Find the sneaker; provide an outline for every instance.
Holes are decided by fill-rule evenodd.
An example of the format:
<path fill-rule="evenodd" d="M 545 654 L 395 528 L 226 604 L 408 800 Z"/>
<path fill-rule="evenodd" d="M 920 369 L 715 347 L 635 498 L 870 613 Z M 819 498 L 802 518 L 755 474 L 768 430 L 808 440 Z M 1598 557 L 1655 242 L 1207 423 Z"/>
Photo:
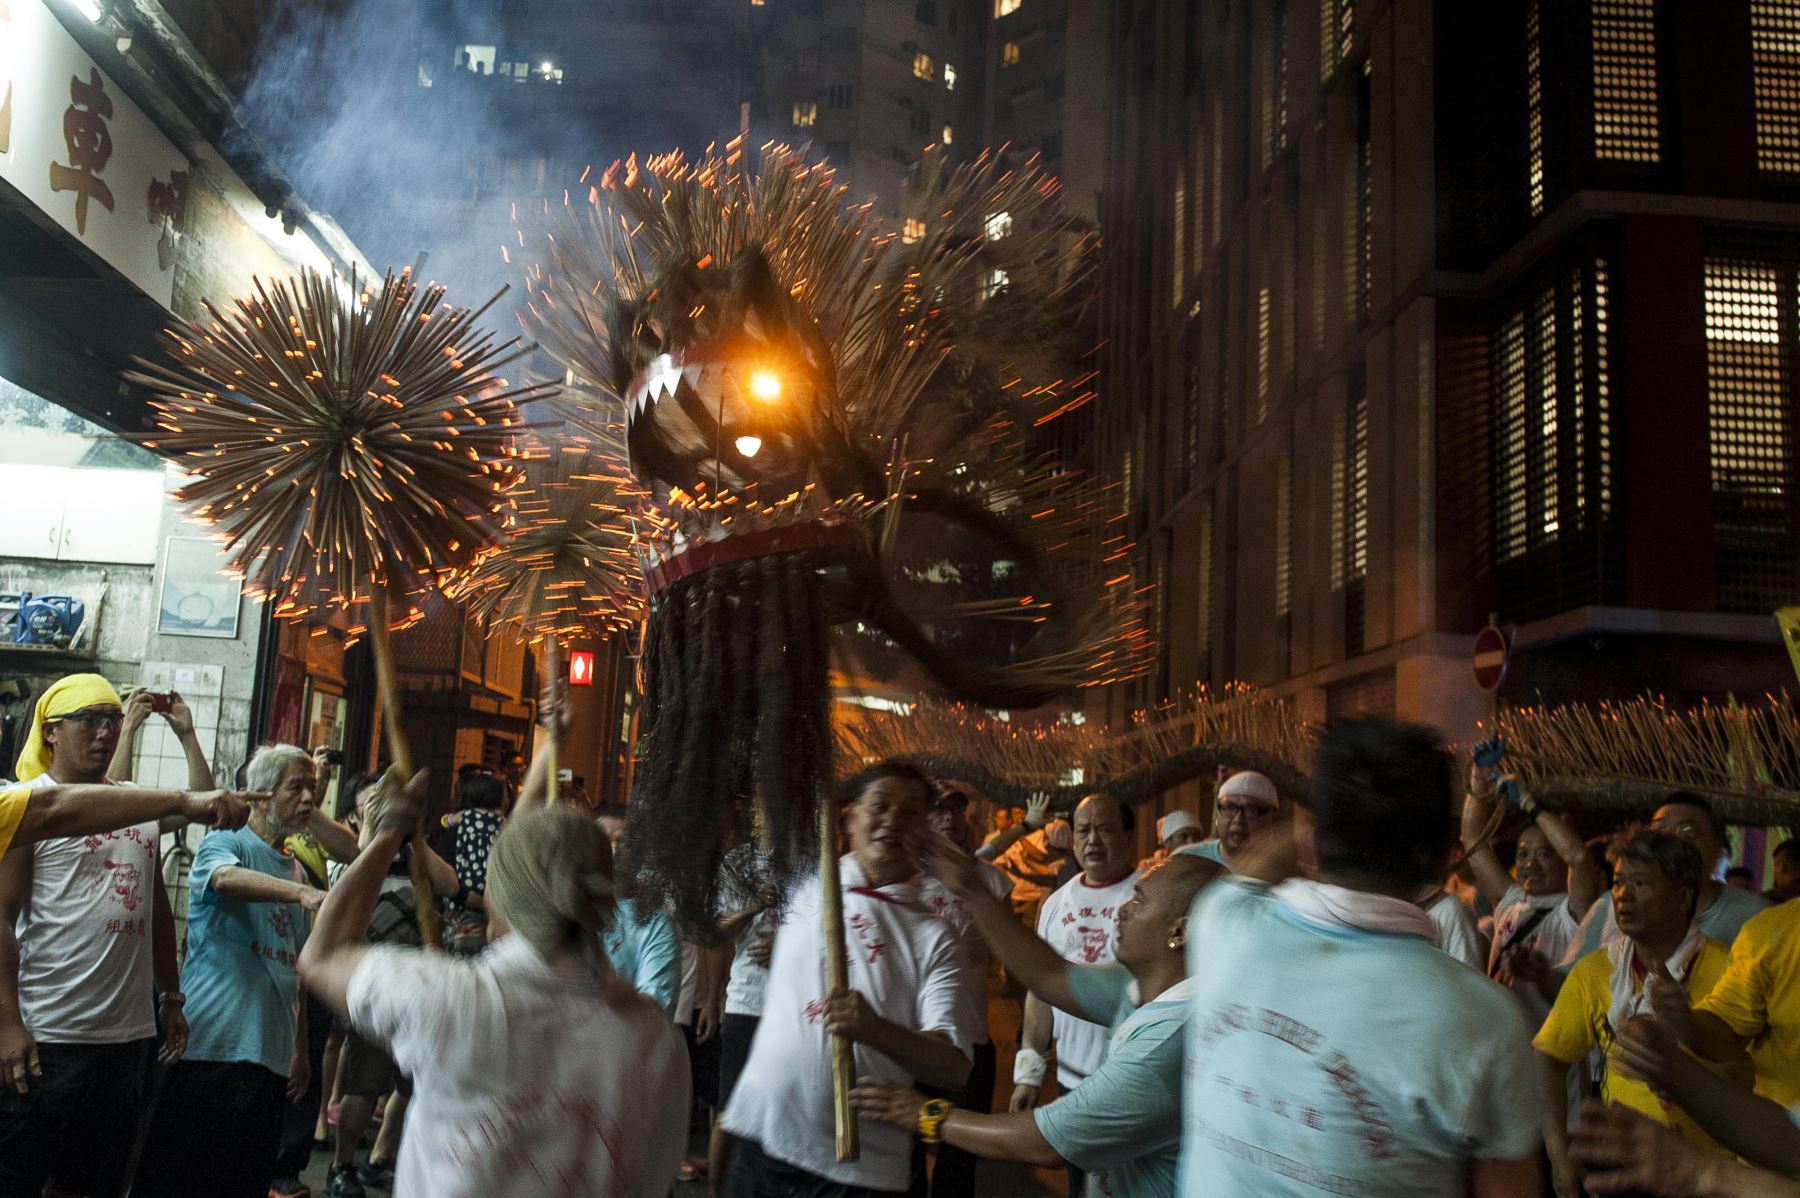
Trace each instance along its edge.
<path fill-rule="evenodd" d="M 330 1170 L 326 1190 L 327 1198 L 367 1198 L 358 1167 L 353 1164 L 333 1165 Z"/>
<path fill-rule="evenodd" d="M 378 1161 L 372 1159 L 365 1164 L 358 1167 L 358 1174 L 363 1184 L 372 1188 L 392 1192 L 395 1179 L 395 1165 L 392 1160 Z"/>
<path fill-rule="evenodd" d="M 270 1183 L 269 1198 L 311 1198 L 310 1187 L 298 1178 L 289 1176 L 277 1178 Z"/>

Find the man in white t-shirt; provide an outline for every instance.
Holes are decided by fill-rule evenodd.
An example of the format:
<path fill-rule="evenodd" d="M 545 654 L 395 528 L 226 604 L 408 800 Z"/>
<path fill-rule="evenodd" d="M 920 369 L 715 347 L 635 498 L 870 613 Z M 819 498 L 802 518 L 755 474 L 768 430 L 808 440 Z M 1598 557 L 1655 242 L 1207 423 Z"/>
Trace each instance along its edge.
<path fill-rule="evenodd" d="M 1073 846 L 1081 872 L 1044 901 L 1037 920 L 1037 934 L 1066 960 L 1081 964 L 1112 964 L 1115 960 L 1118 910 L 1132 899 L 1137 879 L 1137 862 L 1133 851 L 1134 811 L 1114 797 L 1095 794 L 1081 800 L 1073 817 Z M 1014 1092 L 1008 1109 L 1016 1113 L 1036 1106 L 1045 1069 L 1045 1055 L 1055 1040 L 1058 1082 L 1065 1092 L 1075 1088 L 1100 1065 L 1109 1037 L 1109 1028 L 1055 1009 L 1034 995 L 1027 995 L 1020 1046 L 1014 1065 Z M 1086 1178 L 1070 1165 L 1070 1193 L 1081 1193 Z"/>
<path fill-rule="evenodd" d="M 931 874 L 924 874 L 920 883 L 920 898 L 955 930 L 961 947 L 970 1006 L 967 1025 L 977 1032 L 970 1079 L 961 1092 L 950 1096 L 961 1109 L 985 1113 L 991 1108 L 996 1072 L 996 1052 L 987 1028 L 991 963 L 988 945 L 976 929 L 967 903 Z M 940 787 L 928 809 L 927 820 L 932 832 L 959 850 L 969 852 L 971 831 L 967 817 L 968 795 L 956 786 Z M 975 1193 L 976 1156 L 962 1149 L 947 1144 L 940 1146 L 931 1176 L 933 1198 L 970 1198 Z M 1009 876 L 976 856 L 973 873 L 984 891 L 1002 901 L 1010 901 L 1014 883 Z"/>
<path fill-rule="evenodd" d="M 0 1168 L 0 1193 L 41 1191 L 47 1179 L 69 1193 L 117 1193 L 139 1117 L 151 1046 L 157 1034 L 156 997 L 160 993 L 164 1062 L 180 1059 L 188 1038 L 177 964 L 174 920 L 159 866 L 160 834 L 187 821 L 146 822 L 103 834 L 40 841 L 26 850 L 6 855 L 0 868 L 0 1065 L 10 1078 L 13 1067 L 35 1059 L 41 1071 L 0 1104 L 0 1140 L 9 1159 Z M 136 698 L 128 714 L 110 683 L 95 673 L 61 678 L 41 695 L 18 767 L 19 780 L 35 788 L 61 783 L 105 784 L 110 762 L 127 740 L 131 717 L 150 713 L 149 697 Z M 191 714 L 183 703 L 164 712 L 172 730 L 197 753 Z M 202 757 L 200 784 L 212 785 Z"/>
<path fill-rule="evenodd" d="M 396 1063 L 414 1078 L 414 1096 L 393 1192 L 397 1198 L 543 1198 L 590 1194 L 621 1198 L 658 1198 L 667 1193 L 685 1144 L 689 1090 L 682 1041 L 655 1003 L 612 974 L 599 941 L 612 910 L 610 849 L 591 819 L 568 806 L 527 809 L 512 818 L 493 841 L 487 880 L 492 943 L 481 956 L 468 960 L 396 945 L 367 945 L 363 939 L 387 867 L 416 824 L 426 788 L 421 774 L 403 790 L 386 781 L 373 815 L 377 833 L 328 895 L 299 962 L 304 983 L 358 1031 L 389 1045 Z"/>
<path fill-rule="evenodd" d="M 1538 806 L 1528 794 L 1519 804 L 1528 821 L 1519 833 L 1513 874 L 1509 875 L 1489 842 L 1480 840 L 1490 823 L 1503 782 L 1478 765 L 1471 767 L 1462 818 L 1463 842 L 1473 845 L 1467 860 L 1482 895 L 1495 909 L 1488 975 L 1515 992 L 1524 1006 L 1528 1025 L 1541 1027 L 1553 1004 L 1563 976 L 1555 967 L 1576 936 L 1579 922 L 1606 886 L 1606 879 L 1581 838 L 1563 816 Z"/>
<path fill-rule="evenodd" d="M 899 1128 L 863 1121 L 859 1160 L 836 1160 L 830 1036 L 844 1034 L 855 1043 L 856 1073 L 956 1090 L 967 1082 L 974 1031 L 967 1026 L 968 1004 L 960 949 L 954 931 L 919 900 L 915 856 L 927 835 L 925 810 L 932 784 L 915 767 L 887 762 L 862 772 L 847 784 L 850 851 L 840 862 L 850 988 L 828 993 L 825 987 L 822 892 L 817 878 L 799 886 L 791 897 L 775 942 L 764 1006 L 750 1056 L 721 1120 L 726 1132 L 737 1138 L 725 1191 L 728 1198 L 856 1198 L 869 1193 L 906 1191 L 911 1179 L 911 1137 Z"/>

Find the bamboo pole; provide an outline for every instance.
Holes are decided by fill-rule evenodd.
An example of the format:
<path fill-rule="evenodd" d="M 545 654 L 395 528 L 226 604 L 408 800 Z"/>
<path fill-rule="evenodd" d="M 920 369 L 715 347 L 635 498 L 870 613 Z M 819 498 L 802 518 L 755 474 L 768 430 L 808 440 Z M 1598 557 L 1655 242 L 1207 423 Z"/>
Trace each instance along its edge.
<path fill-rule="evenodd" d="M 367 621 L 377 678 L 389 757 L 400 782 L 408 781 L 414 773 L 414 763 L 403 725 L 403 705 L 388 625 L 389 599 L 386 585 L 371 580 Z M 411 839 L 409 871 L 423 944 L 427 950 L 442 950 L 441 927 L 425 855 L 428 851 L 423 832 L 423 815 Z"/>
<path fill-rule="evenodd" d="M 847 989 L 849 984 L 843 908 L 838 856 L 838 810 L 834 803 L 822 800 L 818 806 L 820 873 L 826 953 L 828 993 Z M 856 1116 L 850 1105 L 849 1094 L 855 1080 L 854 1048 L 851 1039 L 842 1035 L 832 1035 L 832 1077 L 836 1138 L 836 1160 L 855 1161 L 860 1157 L 859 1129 Z"/>
<path fill-rule="evenodd" d="M 552 713 L 552 722 L 546 732 L 547 740 L 545 747 L 546 765 L 546 806 L 555 806 L 559 792 L 558 770 L 559 762 L 559 739 L 561 732 L 561 710 Z M 560 682 L 560 656 L 555 634 L 546 634 L 545 641 L 546 645 L 543 666 L 547 678 L 553 683 Z M 563 702 L 567 702 L 566 690 L 564 696 Z"/>

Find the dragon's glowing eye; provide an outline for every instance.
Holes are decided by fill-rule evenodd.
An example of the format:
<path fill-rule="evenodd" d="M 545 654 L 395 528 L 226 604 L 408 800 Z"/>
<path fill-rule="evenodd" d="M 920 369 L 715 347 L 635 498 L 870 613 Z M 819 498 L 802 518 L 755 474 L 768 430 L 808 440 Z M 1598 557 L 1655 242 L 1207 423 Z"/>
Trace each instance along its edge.
<path fill-rule="evenodd" d="M 780 376 L 769 370 L 756 370 L 750 374 L 750 389 L 753 396 L 765 402 L 772 402 L 780 398 L 783 388 Z"/>

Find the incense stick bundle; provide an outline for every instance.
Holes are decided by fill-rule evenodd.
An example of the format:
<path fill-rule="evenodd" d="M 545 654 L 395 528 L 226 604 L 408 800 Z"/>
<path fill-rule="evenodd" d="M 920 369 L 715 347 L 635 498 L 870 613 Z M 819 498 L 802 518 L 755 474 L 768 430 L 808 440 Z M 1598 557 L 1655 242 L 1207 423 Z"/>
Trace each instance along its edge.
<path fill-rule="evenodd" d="M 292 279 L 263 283 L 222 310 L 206 304 L 207 320 L 164 331 L 170 365 L 143 361 L 124 377 L 150 391 L 156 431 L 139 439 L 174 459 L 193 476 L 175 495 L 195 519 L 209 526 L 253 593 L 271 599 L 282 618 L 367 601 L 367 623 L 381 686 L 389 756 L 403 779 L 413 771 L 389 637 L 390 607 L 474 564 L 496 535 L 504 519 L 503 493 L 516 479 L 513 442 L 521 427 L 518 403 L 549 393 L 539 385 L 509 386 L 496 372 L 526 352 L 515 340 L 500 344 L 476 323 L 483 311 L 447 306 L 441 286 L 417 287 L 409 271 L 386 275 L 378 291 L 307 270 Z M 412 880 L 421 897 L 431 894 L 420 841 L 415 839 Z M 435 905 L 418 903 L 426 944 L 437 945 Z"/>

